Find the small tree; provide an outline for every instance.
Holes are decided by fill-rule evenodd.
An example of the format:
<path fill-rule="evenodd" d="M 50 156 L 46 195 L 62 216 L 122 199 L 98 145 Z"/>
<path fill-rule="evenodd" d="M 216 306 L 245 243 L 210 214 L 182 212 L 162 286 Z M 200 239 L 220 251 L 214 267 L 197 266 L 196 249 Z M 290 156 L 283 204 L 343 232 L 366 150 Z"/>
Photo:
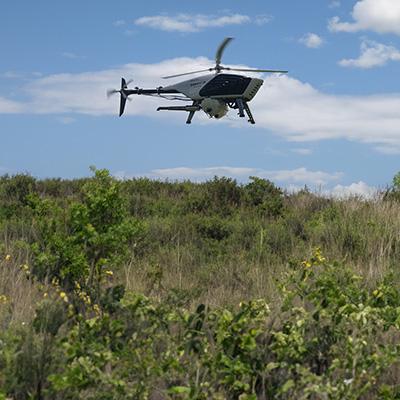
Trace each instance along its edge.
<path fill-rule="evenodd" d="M 232 213 L 233 209 L 238 207 L 240 204 L 241 196 L 241 192 L 240 188 L 235 180 L 227 177 L 219 177 L 215 176 L 212 180 L 206 182 L 203 186 L 206 191 L 205 194 L 212 211 L 217 212 L 223 215 L 228 215 Z"/>
<path fill-rule="evenodd" d="M 251 176 L 250 181 L 245 187 L 245 196 L 246 202 L 249 206 L 256 207 L 259 212 L 267 216 L 278 216 L 282 214 L 283 208 L 283 192 L 268 180 L 257 177 Z"/>
<path fill-rule="evenodd" d="M 400 171 L 393 177 L 392 182 L 392 184 L 386 192 L 383 199 L 390 200 L 400 201 Z"/>
<path fill-rule="evenodd" d="M 128 216 L 126 206 L 120 191 L 120 183 L 110 176 L 108 170 L 98 170 L 91 168 L 95 175 L 83 187 L 83 198 L 81 202 L 73 201 L 61 206 L 52 200 L 40 198 L 36 196 L 31 196 L 31 206 L 35 212 L 35 219 L 39 234 L 38 240 L 32 244 L 34 256 L 33 271 L 40 279 L 49 278 L 57 278 L 66 289 L 72 289 L 77 282 L 94 294 L 99 295 L 101 280 L 105 273 L 123 262 L 129 254 L 129 244 L 140 238 L 143 231 L 143 226 L 139 221 Z"/>

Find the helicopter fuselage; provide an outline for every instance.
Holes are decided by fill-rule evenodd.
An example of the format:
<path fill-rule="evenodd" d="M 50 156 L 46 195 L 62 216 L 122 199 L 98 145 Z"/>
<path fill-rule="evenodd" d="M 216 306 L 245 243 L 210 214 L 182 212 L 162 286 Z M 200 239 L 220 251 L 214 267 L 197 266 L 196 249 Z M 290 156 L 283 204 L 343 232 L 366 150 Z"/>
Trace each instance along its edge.
<path fill-rule="evenodd" d="M 251 101 L 263 84 L 263 79 L 254 78 L 233 74 L 219 73 L 221 74 L 211 74 L 195 78 L 162 88 L 163 91 L 173 90 L 183 94 L 195 101 L 200 101 L 207 98 L 226 100 L 233 100 L 240 98 L 247 102 Z"/>

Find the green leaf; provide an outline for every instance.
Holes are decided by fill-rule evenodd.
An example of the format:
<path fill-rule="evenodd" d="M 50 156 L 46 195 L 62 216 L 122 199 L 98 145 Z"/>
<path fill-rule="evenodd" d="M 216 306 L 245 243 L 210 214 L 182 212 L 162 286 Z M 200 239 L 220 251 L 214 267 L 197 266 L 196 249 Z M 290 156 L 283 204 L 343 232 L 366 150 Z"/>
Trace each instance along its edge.
<path fill-rule="evenodd" d="M 295 386 L 295 382 L 291 379 L 290 379 L 282 386 L 281 391 L 281 393 L 286 393 Z"/>
<path fill-rule="evenodd" d="M 189 387 L 179 386 L 175 386 L 168 389 L 168 393 L 171 394 L 189 394 L 191 390 Z"/>

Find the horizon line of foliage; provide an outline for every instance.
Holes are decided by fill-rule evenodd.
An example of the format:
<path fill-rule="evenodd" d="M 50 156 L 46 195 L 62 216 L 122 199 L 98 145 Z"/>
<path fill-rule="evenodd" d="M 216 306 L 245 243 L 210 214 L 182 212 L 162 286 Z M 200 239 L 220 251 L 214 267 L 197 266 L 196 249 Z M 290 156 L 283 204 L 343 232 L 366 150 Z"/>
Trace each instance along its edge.
<path fill-rule="evenodd" d="M 0 400 L 11 396 L 14 400 L 36 399 L 210 399 L 327 399 L 400 398 L 400 387 L 396 378 L 399 356 L 400 302 L 398 273 L 395 268 L 376 282 L 367 283 L 342 262 L 327 261 L 319 247 L 302 260 L 288 260 L 288 265 L 279 278 L 280 301 L 269 305 L 264 298 L 242 302 L 238 307 L 212 309 L 201 303 L 192 311 L 174 291 L 160 300 L 126 290 L 113 276 L 131 257 L 151 257 L 155 247 L 150 218 L 187 215 L 202 241 L 198 246 L 211 260 L 224 254 L 233 231 L 229 221 L 235 218 L 253 218 L 280 224 L 292 211 L 284 193 L 269 181 L 254 177 L 244 186 L 229 178 L 216 178 L 203 184 L 183 183 L 165 183 L 143 179 L 119 182 L 106 171 L 93 168 L 94 178 L 72 181 L 38 181 L 27 175 L 0 178 L 0 222 L 17 226 L 13 239 L 26 254 L 30 263 L 19 272 L 44 295 L 34 306 L 35 314 L 30 324 L 16 327 L 8 323 L 14 304 L 1 293 L 0 310 Z M 317 209 L 329 224 L 337 218 L 331 199 L 324 199 Z M 382 201 L 399 200 L 400 178 L 399 173 Z M 267 244 L 284 258 L 286 242 Z M 257 249 L 260 263 L 262 248 L 266 235 L 261 228 Z M 306 244 L 308 233 L 294 225 L 299 238 Z M 237 240 L 246 248 L 248 236 L 243 230 Z M 355 241 L 346 244 L 350 251 L 360 251 Z M 6 255 L 0 267 L 6 266 L 12 256 Z M 28 225 L 30 229 L 29 235 L 20 235 Z"/>

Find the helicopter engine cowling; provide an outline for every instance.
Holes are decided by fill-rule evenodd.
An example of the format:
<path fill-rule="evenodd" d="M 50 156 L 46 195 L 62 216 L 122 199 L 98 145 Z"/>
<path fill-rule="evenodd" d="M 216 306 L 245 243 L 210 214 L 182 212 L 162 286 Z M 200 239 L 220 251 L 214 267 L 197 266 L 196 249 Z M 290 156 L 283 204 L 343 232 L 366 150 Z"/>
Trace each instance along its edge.
<path fill-rule="evenodd" d="M 200 104 L 200 106 L 203 110 L 206 113 L 211 117 L 217 118 L 217 119 L 221 118 L 227 114 L 228 110 L 228 108 L 225 102 L 216 99 L 206 98 Z"/>

